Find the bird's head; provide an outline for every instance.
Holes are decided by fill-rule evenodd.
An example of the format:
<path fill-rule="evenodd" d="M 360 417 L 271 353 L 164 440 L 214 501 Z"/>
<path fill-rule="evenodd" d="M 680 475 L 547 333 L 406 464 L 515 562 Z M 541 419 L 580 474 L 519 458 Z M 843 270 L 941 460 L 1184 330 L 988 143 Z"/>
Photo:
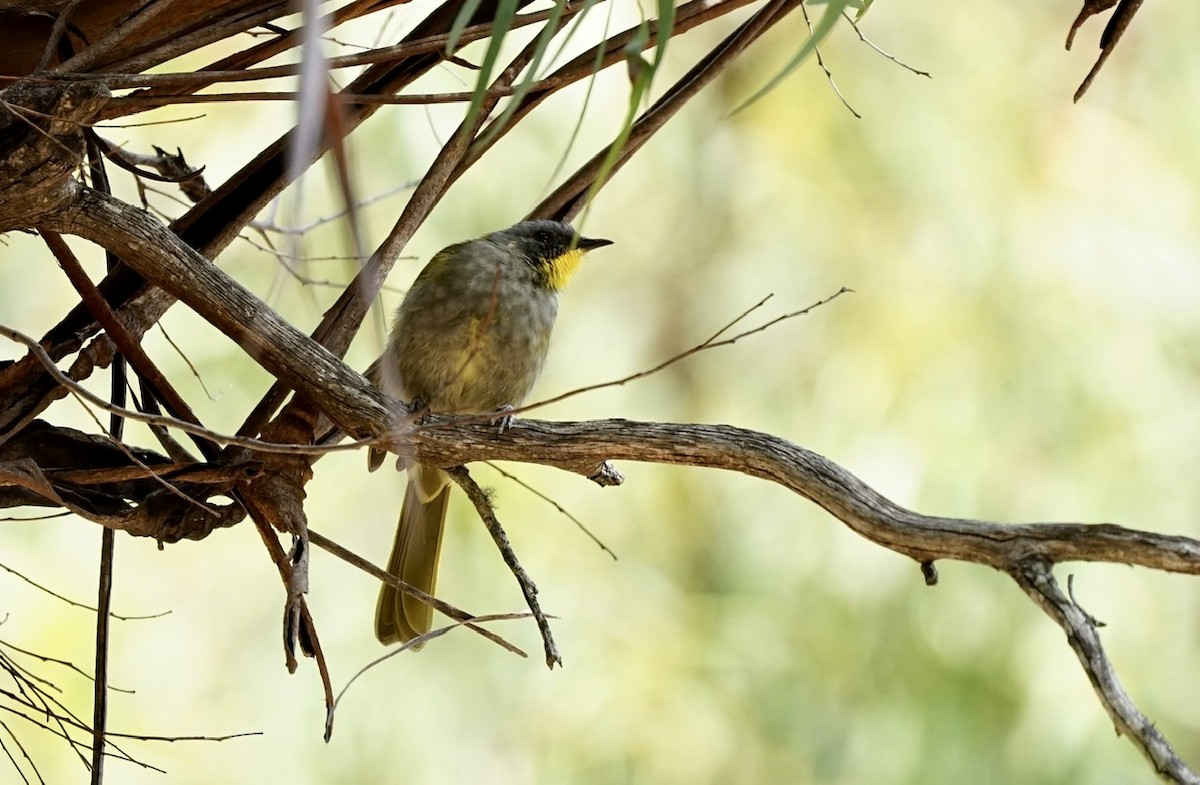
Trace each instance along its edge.
<path fill-rule="evenodd" d="M 582 238 L 570 224 L 551 220 L 524 221 L 511 227 L 488 235 L 487 239 L 515 251 L 535 272 L 539 283 L 555 291 L 564 288 L 579 265 L 585 253 L 596 248 L 612 244 L 610 240 Z"/>

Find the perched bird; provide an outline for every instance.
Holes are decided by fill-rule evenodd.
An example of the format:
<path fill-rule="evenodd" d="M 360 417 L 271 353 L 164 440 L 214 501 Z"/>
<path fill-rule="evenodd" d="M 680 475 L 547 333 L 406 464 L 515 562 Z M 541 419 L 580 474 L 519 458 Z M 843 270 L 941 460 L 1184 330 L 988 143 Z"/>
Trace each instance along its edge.
<path fill-rule="evenodd" d="M 418 276 L 397 310 L 379 381 L 386 392 L 438 414 L 499 414 L 524 403 L 542 371 L 558 309 L 557 297 L 589 250 L 611 244 L 608 240 L 581 238 L 569 224 L 549 220 L 526 221 L 474 240 L 450 246 L 435 255 Z M 435 586 L 450 483 L 449 475 L 435 467 L 410 463 L 408 484 L 388 566 L 390 574 L 432 595 Z M 431 630 L 433 608 L 384 584 L 377 603 L 375 634 L 382 643 L 406 642 Z"/>

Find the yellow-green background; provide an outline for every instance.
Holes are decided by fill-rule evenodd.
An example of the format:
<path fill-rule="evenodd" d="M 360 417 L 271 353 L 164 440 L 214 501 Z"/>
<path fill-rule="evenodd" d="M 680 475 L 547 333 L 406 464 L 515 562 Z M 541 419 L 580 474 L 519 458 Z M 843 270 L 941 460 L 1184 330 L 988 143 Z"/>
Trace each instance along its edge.
<path fill-rule="evenodd" d="M 743 114 L 727 115 L 793 53 L 805 34 L 798 14 L 779 27 L 688 108 L 605 189 L 584 228 L 617 244 L 592 256 L 566 294 L 540 397 L 643 369 L 697 342 L 768 293 L 776 295 L 749 323 L 802 307 L 846 285 L 856 292 L 805 317 L 635 383 L 571 399 L 537 416 L 728 423 L 773 432 L 831 457 L 898 502 L 929 513 L 1012 521 L 1111 521 L 1159 532 L 1200 536 L 1200 113 L 1200 62 L 1194 44 L 1200 9 L 1188 2 L 1147 3 L 1088 97 L 1074 106 L 1070 96 L 1091 64 L 1101 21 L 1092 20 L 1071 54 L 1061 44 L 1078 3 L 881 3 L 865 19 L 866 33 L 935 79 L 912 76 L 838 29 L 823 54 L 862 120 L 844 110 L 813 63 Z M 689 783 L 1125 783 L 1154 781 L 1134 747 L 1117 737 L 1061 633 L 1000 573 L 943 562 L 939 587 L 926 588 L 914 563 L 862 540 L 810 503 L 766 483 L 713 472 L 622 463 L 625 486 L 602 490 L 581 478 L 535 467 L 512 468 L 585 521 L 621 558 L 614 563 L 549 506 L 482 466 L 517 551 L 539 586 L 567 667 L 547 672 L 532 623 L 511 621 L 498 630 L 535 654 L 525 661 L 460 631 L 366 673 L 339 708 L 332 743 L 322 744 L 323 699 L 312 663 L 288 676 L 278 641 L 283 591 L 251 525 L 157 551 L 153 542 L 118 537 L 115 609 L 124 614 L 172 612 L 163 619 L 114 623 L 111 683 L 137 693 L 113 695 L 114 731 L 174 735 L 262 732 L 233 742 L 124 745 L 166 775 L 110 760 L 108 783 Z M 1119 566 L 1064 565 L 1080 602 L 1105 623 L 1103 639 L 1131 694 L 1189 761 L 1200 764 L 1198 582 Z M 549 103 L 454 189 L 397 264 L 386 308 L 438 247 L 515 221 L 542 196 L 582 104 L 578 92 Z M 211 427 L 232 432 L 269 382 L 230 342 L 177 306 L 164 322 L 204 378 L 207 396 L 156 331 L 146 343 Z M 309 489 L 311 526 L 383 562 L 404 486 L 391 471 L 367 474 L 361 453 L 323 458 Z M 179 146 L 217 182 L 291 122 L 291 109 L 177 108 L 161 116 L 207 116 L 184 124 L 104 132 L 121 144 Z M 386 108 L 350 142 L 358 189 L 367 196 L 419 175 L 462 109 Z M 370 632 L 376 585 L 353 569 L 316 551 L 309 598 L 338 688 L 381 651 Z M 78 600 L 92 597 L 99 528 L 69 520 L 3 524 L 0 561 Z M 479 613 L 522 610 L 519 591 L 463 500 L 452 506 L 440 591 L 448 600 Z M 92 619 L 0 573 L 2 640 L 89 666 Z M 35 240 L 14 235 L 0 251 L 0 321 L 34 335 L 45 331 L 73 296 Z M 308 332 L 335 290 L 295 285 L 272 258 L 239 242 L 219 262 Z M 628 95 L 623 69 L 598 83 L 572 163 L 612 136 Z M 84 766 L 60 744 L 9 717 L 50 783 L 86 782 Z M 325 167 L 315 168 L 282 216 L 299 224 L 337 210 Z M 673 41 L 669 79 L 729 27 L 729 21 Z M 399 194 L 365 211 L 366 233 L 377 242 L 404 203 Z M 340 225 L 313 232 L 298 251 L 321 256 L 346 252 Z M 62 671 L 53 675 L 78 713 L 89 717 L 86 682 Z M 422 87 L 463 90 L 462 72 L 442 67 Z M 75 402 L 60 402 L 48 416 L 94 430 Z M 362 369 L 381 347 L 369 329 L 350 357 Z M 306 268 L 313 278 L 345 280 L 346 266 L 322 261 Z M 370 26 L 339 36 L 370 43 Z"/>

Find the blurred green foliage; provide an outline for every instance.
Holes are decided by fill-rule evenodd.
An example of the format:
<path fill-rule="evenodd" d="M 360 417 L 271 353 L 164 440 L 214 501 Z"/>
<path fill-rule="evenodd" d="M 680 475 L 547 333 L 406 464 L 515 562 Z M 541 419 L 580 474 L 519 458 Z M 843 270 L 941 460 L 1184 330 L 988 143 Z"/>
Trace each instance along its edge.
<path fill-rule="evenodd" d="M 1009 521 L 1087 520 L 1200 536 L 1200 307 L 1200 125 L 1194 3 L 1148 4 L 1085 100 L 1070 104 L 1101 23 L 1093 22 L 1069 56 L 1061 48 L 1073 6 L 976 2 L 925 7 L 879 2 L 862 22 L 866 35 L 935 78 L 921 79 L 876 55 L 843 26 L 822 47 L 842 91 L 865 119 L 856 122 L 812 63 L 741 114 L 727 112 L 787 61 L 806 32 L 799 15 L 771 33 L 612 180 L 588 217 L 587 232 L 618 243 L 589 261 L 564 298 L 543 396 L 643 369 L 697 342 L 768 293 L 776 295 L 748 323 L 801 307 L 847 285 L 856 292 L 797 320 L 634 384 L 567 400 L 538 416 L 724 422 L 770 431 L 828 455 L 897 501 L 922 511 Z M 165 549 L 121 538 L 116 559 L 118 612 L 172 614 L 115 626 L 112 682 L 137 694 L 114 694 L 114 730 L 171 735 L 262 731 L 264 736 L 218 743 L 126 744 L 167 776 L 113 761 L 107 781 L 125 783 L 812 783 L 1128 783 L 1154 780 L 1132 745 L 1117 738 L 1060 633 L 1004 576 L 968 565 L 942 564 L 940 586 L 926 589 L 915 564 L 862 540 L 806 501 L 756 480 L 701 471 L 625 464 L 626 486 L 612 490 L 536 466 L 511 469 L 573 511 L 621 557 L 615 564 L 550 507 L 482 466 L 474 474 L 496 487 L 500 513 L 554 623 L 567 667 L 546 673 L 532 623 L 510 623 L 500 630 L 536 655 L 524 661 L 460 632 L 367 673 L 340 706 L 332 744 L 322 745 L 322 697 L 311 665 L 287 677 L 278 643 L 282 589 L 250 525 Z M 1200 763 L 1196 580 L 1113 566 L 1068 565 L 1080 603 L 1108 624 L 1102 635 L 1133 696 L 1192 764 Z M 557 97 L 462 181 L 418 236 L 391 281 L 400 290 L 438 247 L 515 221 L 543 194 L 582 104 L 582 91 Z M 200 371 L 208 397 L 157 333 L 146 343 L 212 427 L 233 430 L 270 381 L 210 328 L 176 307 L 164 324 Z M 367 475 L 362 454 L 323 458 L 310 489 L 311 526 L 380 561 L 386 552 L 403 486 L 390 472 Z M 463 108 L 392 107 L 350 140 L 362 194 L 374 194 L 419 175 Z M 380 652 L 370 632 L 376 586 L 320 552 L 313 557 L 311 603 L 338 686 Z M 67 521 L 5 524 L 3 561 L 76 598 L 92 596 L 96 526 Z M 520 593 L 461 498 L 452 510 L 441 588 L 446 599 L 479 613 L 521 610 Z M 208 124 L 128 129 L 129 145 L 180 146 L 218 180 L 288 118 L 214 106 Z M 6 641 L 86 663 L 91 618 L 2 575 Z M 34 335 L 47 328 L 70 294 L 54 268 L 16 262 L 39 250 L 20 236 L 0 253 L 2 321 Z M 334 290 L 296 285 L 273 258 L 238 244 L 221 262 L 305 330 L 318 321 Z M 600 78 L 570 161 L 581 160 L 616 132 L 628 93 L 623 72 Z M 84 782 L 84 768 L 46 735 L 30 742 L 48 782 Z M 673 39 L 657 90 L 678 72 L 723 32 L 712 28 Z M 337 209 L 318 166 L 305 182 L 302 222 Z M 340 226 L 312 232 L 302 250 L 320 256 L 345 252 Z M 398 211 L 399 196 L 366 209 L 367 230 L 379 238 Z M 317 261 L 303 270 L 315 279 L 344 280 L 346 267 Z M 351 359 L 364 368 L 382 344 L 367 330 Z M 88 685 L 62 674 L 69 698 L 86 715 Z M 448 67 L 417 89 L 464 89 Z M 54 417 L 92 428 L 71 402 L 59 403 Z"/>

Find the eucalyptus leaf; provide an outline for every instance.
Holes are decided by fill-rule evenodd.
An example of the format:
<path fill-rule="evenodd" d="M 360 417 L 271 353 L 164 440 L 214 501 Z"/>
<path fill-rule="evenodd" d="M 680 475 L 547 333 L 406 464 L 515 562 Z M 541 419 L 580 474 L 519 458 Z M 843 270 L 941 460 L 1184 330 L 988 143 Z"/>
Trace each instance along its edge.
<path fill-rule="evenodd" d="M 482 0 L 465 0 L 448 33 L 446 49 L 446 54 L 451 55 L 455 50 L 463 31 L 469 24 L 481 4 Z"/>
<path fill-rule="evenodd" d="M 494 17 L 492 33 L 483 60 L 480 65 L 478 76 L 466 117 L 468 122 L 464 123 L 463 128 L 469 128 L 480 110 L 507 35 L 511 28 L 520 0 L 501 0 Z"/>
<path fill-rule="evenodd" d="M 837 23 L 843 11 L 851 4 L 863 0 L 825 0 L 824 4 L 828 6 L 821 19 L 814 28 L 811 36 L 785 66 L 781 69 L 761 88 L 735 108 L 730 115 L 739 113 L 772 91 L 797 69 L 816 49 Z"/>

